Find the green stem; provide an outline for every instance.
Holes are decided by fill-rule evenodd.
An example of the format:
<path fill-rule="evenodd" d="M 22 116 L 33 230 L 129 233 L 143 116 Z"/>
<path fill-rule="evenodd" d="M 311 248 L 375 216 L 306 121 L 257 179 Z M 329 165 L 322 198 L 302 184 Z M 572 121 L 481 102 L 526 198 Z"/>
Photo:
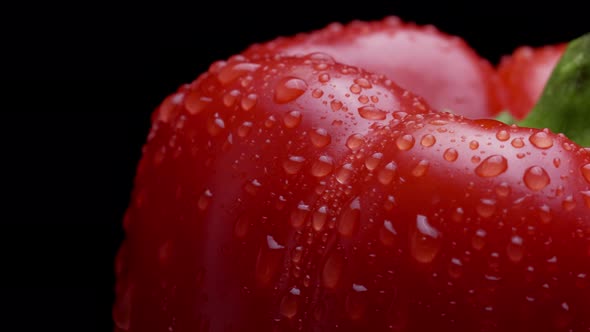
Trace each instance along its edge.
<path fill-rule="evenodd" d="M 553 71 L 547 83 L 539 100 L 533 109 L 523 121 L 515 121 L 517 125 L 524 127 L 547 128 L 556 133 L 564 133 L 568 138 L 582 146 L 590 146 L 590 32 L 569 43 L 565 52 Z M 502 118 L 510 122 L 511 118 Z"/>

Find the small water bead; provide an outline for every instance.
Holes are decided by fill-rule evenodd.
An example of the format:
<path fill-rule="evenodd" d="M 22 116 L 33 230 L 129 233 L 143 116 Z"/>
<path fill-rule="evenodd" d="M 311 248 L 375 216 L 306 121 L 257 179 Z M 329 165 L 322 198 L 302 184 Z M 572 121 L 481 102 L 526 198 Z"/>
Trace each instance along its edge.
<path fill-rule="evenodd" d="M 368 303 L 368 299 L 366 293 L 368 290 L 364 285 L 356 284 L 352 284 L 352 291 L 348 295 L 346 299 L 345 308 L 348 315 L 351 320 L 358 320 L 362 318 L 365 314 L 367 307 Z"/>
<path fill-rule="evenodd" d="M 305 158 L 301 156 L 291 156 L 283 162 L 283 167 L 284 171 L 288 174 L 297 174 L 302 168 L 304 164 Z"/>
<path fill-rule="evenodd" d="M 294 286 L 287 294 L 283 296 L 280 305 L 280 313 L 287 318 L 291 319 L 296 316 L 298 309 L 298 304 L 299 298 L 301 293 L 299 289 Z"/>
<path fill-rule="evenodd" d="M 312 165 L 311 170 L 311 174 L 316 177 L 323 177 L 329 174 L 333 171 L 333 161 L 331 157 L 325 155 L 321 155 Z"/>
<path fill-rule="evenodd" d="M 440 232 L 430 224 L 427 217 L 423 215 L 416 215 L 416 221 L 415 228 L 412 232 L 410 240 L 410 251 L 415 260 L 421 263 L 430 263 L 435 259 L 440 249 L 442 236 Z"/>
<path fill-rule="evenodd" d="M 300 125 L 302 118 L 302 114 L 298 111 L 290 111 L 285 115 L 284 119 L 284 123 L 287 128 L 295 128 Z"/>
<path fill-rule="evenodd" d="M 525 185 L 530 189 L 534 191 L 538 191 L 543 189 L 550 183 L 550 179 L 548 174 L 542 167 L 538 166 L 533 166 L 527 169 L 526 168 L 523 178 Z"/>
<path fill-rule="evenodd" d="M 354 83 L 358 84 L 361 87 L 365 89 L 369 89 L 372 88 L 372 85 L 367 79 L 363 78 L 358 78 L 354 80 Z"/>
<path fill-rule="evenodd" d="M 520 148 L 524 147 L 524 142 L 522 138 L 516 138 L 511 141 L 511 145 L 516 148 Z"/>
<path fill-rule="evenodd" d="M 507 255 L 510 260 L 515 263 L 521 261 L 524 256 L 523 241 L 523 239 L 519 236 L 514 235 L 511 239 L 510 242 L 507 247 Z"/>
<path fill-rule="evenodd" d="M 548 205 L 544 204 L 538 208 L 538 214 L 541 221 L 542 222 L 545 224 L 547 224 L 551 222 L 552 218 L 551 208 Z"/>
<path fill-rule="evenodd" d="M 412 169 L 411 174 L 415 177 L 420 177 L 425 176 L 428 171 L 430 165 L 428 161 L 426 160 L 422 160 Z"/>
<path fill-rule="evenodd" d="M 370 171 L 371 171 L 377 168 L 379 165 L 383 156 L 383 154 L 379 152 L 377 152 L 366 158 L 365 163 L 365 167 Z"/>
<path fill-rule="evenodd" d="M 554 157 L 553 162 L 554 167 L 559 168 L 561 164 L 561 162 L 560 158 L 555 158 Z"/>
<path fill-rule="evenodd" d="M 296 99 L 302 95 L 306 91 L 308 87 L 307 83 L 303 80 L 298 78 L 291 77 L 287 77 L 280 80 L 276 87 L 275 94 L 274 98 L 276 102 L 280 104 L 290 102 Z"/>
<path fill-rule="evenodd" d="M 327 220 L 328 216 L 328 209 L 326 205 L 320 207 L 315 211 L 314 212 L 312 216 L 312 226 L 316 232 L 318 232 L 322 230 Z"/>
<path fill-rule="evenodd" d="M 553 144 L 553 140 L 546 131 L 539 131 L 529 137 L 529 141 L 536 147 L 541 149 L 545 149 L 549 148 L 554 145 Z"/>
<path fill-rule="evenodd" d="M 502 182 L 495 187 L 495 192 L 498 197 L 504 198 L 508 196 L 511 192 L 511 188 L 509 186 L 507 182 Z"/>
<path fill-rule="evenodd" d="M 395 176 L 397 168 L 397 166 L 395 162 L 391 162 L 387 164 L 379 171 L 379 172 L 377 176 L 378 180 L 381 184 L 386 185 L 390 184 L 393 180 Z"/>
<path fill-rule="evenodd" d="M 356 196 L 351 202 L 347 208 L 345 208 L 340 217 L 338 225 L 338 230 L 341 235 L 346 236 L 352 236 L 357 229 L 360 222 L 360 216 L 361 212 L 360 207 L 360 199 Z"/>
<path fill-rule="evenodd" d="M 377 103 L 379 102 L 379 98 L 376 96 L 374 95 L 370 97 L 370 99 L 373 103 Z"/>
<path fill-rule="evenodd" d="M 331 137 L 327 131 L 327 130 L 322 128 L 318 128 L 311 131 L 310 132 L 309 136 L 312 143 L 315 147 L 322 148 L 330 144 L 331 142 Z"/>
<path fill-rule="evenodd" d="M 312 91 L 312 97 L 315 98 L 320 98 L 322 97 L 324 93 L 323 90 L 317 88 Z"/>
<path fill-rule="evenodd" d="M 445 150 L 443 154 L 443 158 L 447 161 L 452 162 L 456 161 L 458 157 L 458 153 L 456 149 L 452 148 L 449 148 Z"/>
<path fill-rule="evenodd" d="M 334 289 L 338 284 L 341 278 L 345 263 L 345 258 L 341 251 L 334 251 L 329 257 L 326 261 L 323 267 L 322 272 L 322 282 L 323 286 L 329 289 Z"/>
<path fill-rule="evenodd" d="M 203 211 L 207 209 L 213 196 L 212 192 L 208 189 L 206 189 L 201 195 L 198 201 L 197 206 L 199 209 L 199 210 Z"/>
<path fill-rule="evenodd" d="M 569 211 L 573 210 L 576 206 L 576 203 L 574 198 L 572 195 L 568 195 L 562 202 L 562 206 L 565 211 Z"/>
<path fill-rule="evenodd" d="M 397 148 L 402 151 L 406 151 L 410 149 L 414 146 L 415 142 L 415 140 L 413 136 L 409 134 L 405 134 L 397 138 L 395 143 L 396 143 Z"/>
<path fill-rule="evenodd" d="M 222 68 L 217 76 L 218 79 L 222 85 L 227 85 L 233 82 L 238 78 L 249 73 L 253 73 L 260 68 L 259 64 L 243 62 L 242 63 L 238 63 L 234 65 L 228 65 Z"/>
<path fill-rule="evenodd" d="M 463 265 L 462 261 L 458 258 L 452 258 L 448 268 L 448 272 L 450 277 L 454 279 L 460 278 L 463 272 Z"/>
<path fill-rule="evenodd" d="M 368 120 L 385 120 L 386 118 L 387 112 L 378 108 L 374 106 L 363 106 L 358 108 L 358 112 L 361 117 Z"/>
<path fill-rule="evenodd" d="M 234 235 L 238 238 L 243 238 L 247 235 L 249 226 L 249 220 L 246 216 L 242 216 L 237 219 L 237 220 L 234 226 Z"/>
<path fill-rule="evenodd" d="M 238 127 L 237 131 L 237 135 L 242 138 L 247 137 L 250 132 L 254 123 L 247 121 L 245 122 L 244 122 Z"/>
<path fill-rule="evenodd" d="M 479 142 L 478 142 L 474 140 L 471 140 L 469 144 L 469 148 L 472 150 L 476 150 L 479 146 Z"/>
<path fill-rule="evenodd" d="M 496 133 L 496 138 L 500 141 L 505 141 L 509 139 L 510 137 L 510 133 L 508 131 L 504 130 L 501 130 Z"/>
<path fill-rule="evenodd" d="M 330 80 L 330 75 L 327 73 L 321 73 L 318 77 L 319 82 L 324 83 L 329 82 Z"/>
<path fill-rule="evenodd" d="M 212 102 L 212 98 L 200 96 L 199 92 L 194 91 L 189 93 L 186 98 L 184 102 L 185 103 L 185 107 L 190 114 L 194 115 L 199 113 L 203 110 Z"/>
<path fill-rule="evenodd" d="M 341 184 L 348 184 L 354 173 L 354 170 L 352 164 L 348 163 L 347 163 L 343 165 L 336 171 L 335 176 L 337 181 Z"/>
<path fill-rule="evenodd" d="M 254 107 L 257 103 L 257 99 L 258 99 L 257 95 L 253 93 L 250 93 L 252 94 L 248 94 L 245 98 L 242 98 L 240 105 L 243 110 L 245 111 L 249 111 L 254 108 Z"/>
<path fill-rule="evenodd" d="M 436 142 L 436 138 L 434 136 L 430 134 L 427 134 L 423 136 L 421 140 L 421 145 L 425 147 L 429 147 L 433 146 Z"/>
<path fill-rule="evenodd" d="M 471 241 L 472 247 L 476 250 L 482 250 L 486 243 L 487 232 L 486 231 L 482 229 L 478 229 L 472 238 L 472 243 Z"/>
<path fill-rule="evenodd" d="M 463 208 L 459 207 L 458 207 L 452 211 L 452 215 L 451 217 L 454 222 L 460 222 L 462 221 L 464 216 L 464 212 Z"/>
<path fill-rule="evenodd" d="M 363 89 L 359 86 L 361 85 L 356 84 L 352 84 L 349 89 L 353 94 L 359 94 L 362 90 Z"/>
<path fill-rule="evenodd" d="M 476 206 L 476 211 L 479 216 L 483 218 L 488 218 L 495 214 L 496 208 L 496 201 L 492 199 L 480 199 L 480 200 Z"/>
<path fill-rule="evenodd" d="M 330 102 L 330 106 L 333 112 L 334 111 L 340 111 L 338 110 L 342 109 L 343 103 L 341 101 L 337 100 L 333 100 Z"/>
<path fill-rule="evenodd" d="M 481 161 L 481 157 L 479 156 L 472 156 L 471 158 L 471 162 L 475 164 L 479 163 Z"/>
<path fill-rule="evenodd" d="M 507 170 L 508 166 L 507 159 L 500 155 L 492 155 L 483 160 L 480 164 L 476 167 L 475 172 L 478 176 L 483 177 L 495 177 L 503 173 Z"/>
<path fill-rule="evenodd" d="M 306 218 L 310 211 L 310 209 L 309 205 L 305 204 L 304 202 L 300 202 L 297 207 L 293 210 L 290 216 L 290 221 L 291 225 L 295 228 L 300 228 L 303 224 L 305 222 Z"/>
<path fill-rule="evenodd" d="M 266 245 L 261 247 L 258 254 L 255 267 L 256 279 L 257 283 L 262 286 L 267 286 L 277 273 L 280 264 L 282 263 L 284 254 L 284 246 L 278 243 L 272 235 L 266 235 Z"/>
<path fill-rule="evenodd" d="M 247 181 L 243 188 L 248 194 L 252 195 L 256 195 L 261 187 L 262 187 L 261 183 L 256 179 L 253 180 L 248 182 Z"/>
<path fill-rule="evenodd" d="M 264 126 L 269 129 L 273 127 L 274 127 L 277 121 L 274 115 L 271 114 L 266 118 L 264 122 Z"/>
<path fill-rule="evenodd" d="M 396 230 L 394 228 L 393 223 L 389 220 L 385 220 L 383 224 L 383 226 L 380 230 L 379 235 L 380 242 L 384 245 L 389 247 L 393 246 L 396 240 L 396 238 L 398 234 Z"/>
<path fill-rule="evenodd" d="M 365 95 L 362 95 L 358 97 L 358 101 L 363 104 L 365 104 L 369 102 L 369 98 Z"/>
<path fill-rule="evenodd" d="M 360 134 L 355 133 L 348 137 L 346 143 L 347 148 L 348 148 L 353 151 L 354 151 L 358 149 L 365 144 L 365 139 L 363 138 L 365 137 Z M 590 173 L 590 169 L 589 167 L 589 171 Z"/>
<path fill-rule="evenodd" d="M 224 94 L 223 98 L 223 102 L 224 106 L 229 107 L 233 106 L 240 95 L 240 91 L 234 89 Z"/>
<path fill-rule="evenodd" d="M 590 163 L 586 164 L 581 167 L 581 172 L 585 180 L 589 183 L 590 183 Z"/>
<path fill-rule="evenodd" d="M 586 191 L 581 191 L 580 193 L 583 198 L 584 202 L 586 206 L 586 207 L 590 208 L 590 190 Z"/>

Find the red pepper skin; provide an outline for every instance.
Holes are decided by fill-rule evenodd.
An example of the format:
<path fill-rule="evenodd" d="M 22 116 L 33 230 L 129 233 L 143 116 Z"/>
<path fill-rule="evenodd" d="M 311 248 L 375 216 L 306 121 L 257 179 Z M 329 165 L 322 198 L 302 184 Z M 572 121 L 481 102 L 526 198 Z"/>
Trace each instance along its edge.
<path fill-rule="evenodd" d="M 212 65 L 210 70 L 166 99 L 153 115 L 153 125 L 138 168 L 133 197 L 124 221 L 126 239 L 116 260 L 117 298 L 113 313 L 117 332 L 224 331 L 587 331 L 590 326 L 590 153 L 562 136 L 540 130 L 511 127 L 492 120 L 474 120 L 432 110 L 425 101 L 383 77 L 334 62 L 323 53 L 291 58 L 274 54 L 253 60 L 240 56 Z"/>
<path fill-rule="evenodd" d="M 306 34 L 302 33 L 293 37 L 282 37 L 270 42 L 252 46 L 244 53 L 251 58 L 257 53 L 274 52 L 288 54 L 304 54 L 314 52 L 323 52 L 331 55 L 338 62 L 359 67 L 378 74 L 383 74 L 401 86 L 425 98 L 432 107 L 439 110 L 447 110 L 472 118 L 492 118 L 500 107 L 499 98 L 502 88 L 493 67 L 462 39 L 442 32 L 431 25 L 423 26 L 404 22 L 396 17 L 389 17 L 381 21 L 369 22 L 355 21 L 346 25 L 335 23 L 323 29 Z"/>
<path fill-rule="evenodd" d="M 503 57 L 498 67 L 498 73 L 503 87 L 501 98 L 501 110 L 508 110 L 516 119 L 523 119 L 532 109 L 541 95 L 544 87 L 553 69 L 565 51 L 567 44 L 563 44 L 551 45 L 535 48 L 527 46 L 523 46 L 516 49 L 512 55 Z"/>

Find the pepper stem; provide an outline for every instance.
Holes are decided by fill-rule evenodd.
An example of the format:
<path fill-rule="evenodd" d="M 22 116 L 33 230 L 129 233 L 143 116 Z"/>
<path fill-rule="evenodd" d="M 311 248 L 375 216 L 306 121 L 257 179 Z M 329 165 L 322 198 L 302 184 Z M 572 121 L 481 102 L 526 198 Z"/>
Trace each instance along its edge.
<path fill-rule="evenodd" d="M 553 132 L 565 134 L 571 140 L 582 146 L 590 146 L 590 32 L 569 43 L 565 52 L 554 69 L 548 81 L 538 102 L 523 121 L 516 121 L 510 115 L 500 114 L 498 120 L 519 125 L 523 127 L 548 128 Z"/>

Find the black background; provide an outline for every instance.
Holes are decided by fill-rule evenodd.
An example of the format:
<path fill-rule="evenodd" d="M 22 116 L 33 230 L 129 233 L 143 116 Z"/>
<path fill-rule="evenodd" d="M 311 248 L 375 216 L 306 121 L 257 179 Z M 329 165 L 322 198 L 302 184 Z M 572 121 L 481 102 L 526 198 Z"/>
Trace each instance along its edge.
<path fill-rule="evenodd" d="M 123 236 L 120 224 L 131 191 L 134 171 L 149 127 L 149 116 L 158 103 L 181 84 L 192 80 L 215 60 L 225 58 L 242 50 L 249 44 L 322 27 L 333 21 L 346 22 L 356 19 L 373 20 L 393 15 L 422 24 L 433 24 L 445 32 L 462 36 L 482 55 L 494 63 L 518 46 L 525 44 L 536 46 L 570 40 L 590 30 L 584 10 L 572 1 L 554 4 L 484 1 L 457 3 L 414 1 L 375 1 L 359 0 L 330 2 L 293 0 L 277 1 L 267 4 L 244 1 L 234 4 L 217 0 L 210 3 L 195 1 L 189 5 L 169 2 L 152 5 L 97 2 L 63 3 L 51 1 L 44 4 L 25 3 L 0 10 L 1 95 L 0 106 L 0 161 L 3 171 L 0 233 L 0 329 L 9 328 L 13 331 L 55 330 L 62 331 L 112 331 L 110 309 L 113 299 L 113 257 Z"/>

